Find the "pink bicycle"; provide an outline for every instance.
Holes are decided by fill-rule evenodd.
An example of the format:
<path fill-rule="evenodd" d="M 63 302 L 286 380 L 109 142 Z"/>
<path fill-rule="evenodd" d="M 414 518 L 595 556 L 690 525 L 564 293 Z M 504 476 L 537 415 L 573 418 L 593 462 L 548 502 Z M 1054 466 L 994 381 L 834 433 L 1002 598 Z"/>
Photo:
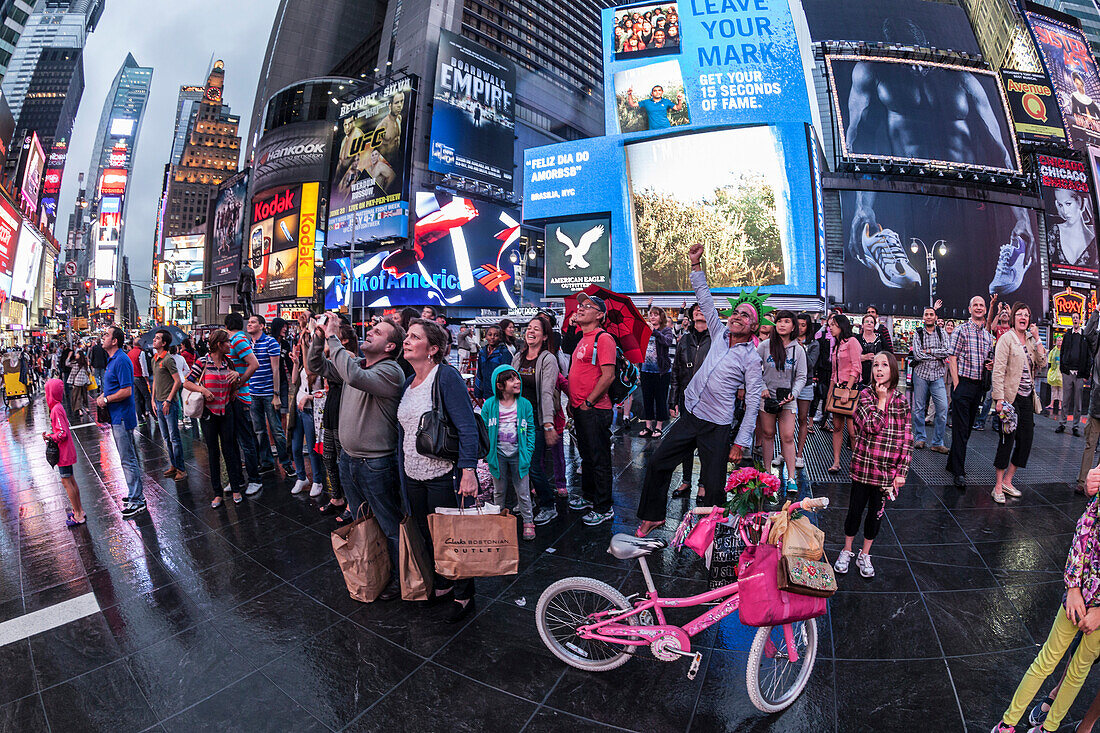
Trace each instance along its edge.
<path fill-rule="evenodd" d="M 607 583 L 587 577 L 570 577 L 553 583 L 541 594 L 536 610 L 536 622 L 540 637 L 554 655 L 572 667 L 593 672 L 610 671 L 624 664 L 639 647 L 648 646 L 655 658 L 666 662 L 691 656 L 688 679 L 696 677 L 703 655 L 692 651 L 690 639 L 739 608 L 738 582 L 731 583 L 707 592 L 685 598 L 662 598 L 655 587 L 645 556 L 668 545 L 664 540 L 616 533 L 612 538 L 608 552 L 619 559 L 637 559 L 649 592 L 642 598 L 637 594 L 627 597 Z M 793 703 L 807 685 L 816 660 L 818 634 L 815 618 L 775 627 L 759 627 L 750 649 L 746 675 L 747 690 L 755 707 L 766 713 L 779 712 Z M 663 609 L 692 607 L 711 603 L 718 604 L 682 627 L 666 623 Z M 828 506 L 828 498 L 806 499 L 788 507 L 788 511 L 815 511 Z M 741 520 L 739 530 L 747 544 L 751 543 L 744 529 L 747 521 L 763 515 L 751 515 Z M 721 508 L 696 508 L 696 514 L 726 511 Z"/>

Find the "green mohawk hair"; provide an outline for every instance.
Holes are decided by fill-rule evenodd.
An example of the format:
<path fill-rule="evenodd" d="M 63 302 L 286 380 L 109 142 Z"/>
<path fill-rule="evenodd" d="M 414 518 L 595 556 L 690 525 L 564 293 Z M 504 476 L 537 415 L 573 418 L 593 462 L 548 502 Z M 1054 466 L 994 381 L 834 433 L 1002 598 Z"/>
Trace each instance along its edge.
<path fill-rule="evenodd" d="M 730 296 L 727 298 L 731 307 L 727 309 L 720 310 L 719 313 L 724 317 L 729 317 L 739 304 L 745 303 L 749 304 L 757 311 L 759 318 L 759 325 L 775 325 L 772 321 L 765 316 L 777 309 L 765 304 L 765 302 L 769 296 L 768 292 L 763 294 L 759 293 L 759 287 L 751 291 L 745 291 L 735 296 Z"/>

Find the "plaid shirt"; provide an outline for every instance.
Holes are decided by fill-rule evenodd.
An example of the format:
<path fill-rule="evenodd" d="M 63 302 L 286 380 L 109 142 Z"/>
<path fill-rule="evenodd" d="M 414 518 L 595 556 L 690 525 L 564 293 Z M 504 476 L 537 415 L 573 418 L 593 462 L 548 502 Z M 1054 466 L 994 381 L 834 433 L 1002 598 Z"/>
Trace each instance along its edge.
<path fill-rule="evenodd" d="M 912 337 L 912 357 L 915 364 L 913 372 L 915 376 L 930 382 L 943 378 L 946 372 L 945 359 L 952 354 L 948 341 L 950 337 L 940 328 L 936 328 L 930 333 L 922 326 Z"/>
<path fill-rule="evenodd" d="M 856 429 L 849 474 L 853 480 L 886 489 L 896 477 L 906 475 L 910 464 L 912 445 L 910 406 L 908 399 L 895 389 L 885 411 L 878 409 L 877 398 L 869 388 L 864 388 L 860 394 L 854 418 Z"/>
<path fill-rule="evenodd" d="M 982 376 L 983 365 L 989 358 L 995 342 L 994 336 L 983 326 L 975 325 L 973 321 L 969 320 L 954 330 L 955 344 L 953 354 L 957 359 L 958 377 L 981 380 Z"/>
<path fill-rule="evenodd" d="M 1073 587 L 1079 588 L 1086 606 L 1093 607 L 1100 605 L 1100 539 L 1097 532 L 1100 528 L 1097 524 L 1097 518 L 1100 511 L 1100 501 L 1093 498 L 1078 521 L 1068 556 L 1064 574 L 1064 582 L 1067 589 Z"/>

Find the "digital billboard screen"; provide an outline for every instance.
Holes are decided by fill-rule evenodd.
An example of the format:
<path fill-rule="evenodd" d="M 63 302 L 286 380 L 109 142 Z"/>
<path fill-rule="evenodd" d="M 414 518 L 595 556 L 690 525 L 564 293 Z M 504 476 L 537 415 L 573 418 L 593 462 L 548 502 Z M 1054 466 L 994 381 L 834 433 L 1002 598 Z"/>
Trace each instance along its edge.
<path fill-rule="evenodd" d="M 410 152 L 408 143 L 415 100 L 411 80 L 407 79 L 371 92 L 342 105 L 342 114 L 333 140 L 337 155 L 331 181 L 327 244 L 332 247 L 398 237 L 403 238 L 408 236 L 407 178 Z"/>
<path fill-rule="evenodd" d="M 12 277 L 13 273 L 18 240 L 18 234 L 22 220 L 17 210 L 9 203 L 5 197 L 0 196 L 0 303 L 11 296 Z"/>
<path fill-rule="evenodd" d="M 45 160 L 45 153 L 36 132 L 31 134 L 29 147 L 24 151 L 25 157 L 25 163 L 20 190 L 26 210 L 33 213 L 37 210 L 38 200 L 41 191 L 42 177 Z"/>
<path fill-rule="evenodd" d="M 604 39 L 612 44 L 616 59 L 632 59 L 679 53 L 681 38 L 678 6 L 676 2 L 655 3 L 649 2 L 614 9 L 614 23 L 610 39 Z"/>
<path fill-rule="evenodd" d="M 377 307 L 433 304 L 493 308 L 515 307 L 512 291 L 516 266 L 510 257 L 518 253 L 519 211 L 499 205 L 445 194 L 419 192 L 415 197 L 416 222 L 413 248 L 399 248 L 366 256 L 351 274 L 348 258 L 327 261 L 325 273 L 325 302 L 335 307 L 355 305 Z"/>
<path fill-rule="evenodd" d="M 1041 154 L 1036 156 L 1045 215 L 1049 270 L 1052 277 L 1071 278 L 1096 284 L 1100 273 L 1100 261 L 1097 254 L 1096 221 L 1087 165 L 1081 162 Z"/>
<path fill-rule="evenodd" d="M 611 224 L 609 215 L 575 220 L 548 223 L 545 228 L 544 296 L 559 297 L 572 294 L 592 284 L 610 289 Z"/>
<path fill-rule="evenodd" d="M 41 284 L 40 301 L 43 309 L 52 311 L 54 307 L 55 292 L 56 264 L 56 259 L 52 252 L 47 249 L 44 253 L 41 276 Z"/>
<path fill-rule="evenodd" d="M 1066 136 L 1058 103 L 1051 82 L 1044 72 L 1027 72 L 1002 69 L 1001 74 L 1008 102 L 1008 107 L 1018 137 L 1036 140 L 1050 140 L 1058 142 L 1065 142 Z"/>
<path fill-rule="evenodd" d="M 252 190 L 259 191 L 306 182 L 328 180 L 330 159 L 329 153 L 333 132 L 333 125 L 330 121 L 319 120 L 285 125 L 265 134 L 260 140 L 254 152 L 254 162 L 252 168 Z"/>
<path fill-rule="evenodd" d="M 1035 210 L 988 202 L 919 194 L 846 190 L 841 192 L 842 227 L 846 240 L 844 272 L 844 298 L 851 310 L 862 313 L 869 305 L 897 314 L 921 315 L 922 309 L 938 298 L 950 306 L 945 316 L 966 317 L 965 305 L 972 296 L 997 293 L 1002 302 L 1042 303 L 1042 291 L 1037 242 L 1037 218 Z"/>
<path fill-rule="evenodd" d="M 840 131 L 838 136 L 844 157 L 859 156 L 881 161 L 920 162 L 939 165 L 957 165 L 975 169 L 1019 171 L 1019 161 L 1016 140 L 1006 114 L 1006 102 L 998 75 L 982 69 L 908 59 L 826 56 Z"/>
<path fill-rule="evenodd" d="M 441 29 L 437 58 L 430 143 L 429 169 L 444 174 L 454 174 L 504 188 L 508 193 L 513 190 L 516 69 L 514 62 L 466 38 Z"/>
<path fill-rule="evenodd" d="M 980 55 L 981 51 L 974 34 L 969 17 L 963 8 L 952 4 L 922 0 L 846 0 L 839 2 L 832 0 L 802 0 L 812 41 L 847 41 L 888 44 L 921 48 L 934 48 Z"/>
<path fill-rule="evenodd" d="M 11 298 L 27 303 L 33 299 L 37 285 L 39 270 L 41 265 L 44 246 L 44 241 L 40 234 L 28 225 L 21 229 L 15 258 L 11 291 Z"/>
<path fill-rule="evenodd" d="M 203 262 L 205 234 L 168 237 L 165 241 L 164 262 L 167 266 L 165 270 L 165 283 L 169 293 L 176 295 L 200 291 L 204 282 Z"/>
<path fill-rule="evenodd" d="M 120 196 L 125 195 L 128 176 L 128 171 L 124 168 L 106 168 L 103 172 L 100 184 L 100 194 L 103 196 Z"/>
<path fill-rule="evenodd" d="M 248 260 L 255 273 L 257 284 L 257 301 L 265 301 L 298 297 L 313 297 L 314 261 L 316 256 L 317 214 L 319 183 L 308 183 L 263 192 L 252 198 Z"/>
<path fill-rule="evenodd" d="M 211 233 L 212 239 L 211 270 L 209 279 L 211 284 L 235 283 L 239 274 L 243 246 L 247 206 L 248 171 L 245 170 L 221 184 L 214 202 Z"/>
<path fill-rule="evenodd" d="M 1100 99 L 1100 78 L 1087 41 L 1081 30 L 1039 13 L 1028 11 L 1025 15 L 1056 93 L 1071 145 L 1083 150 L 1086 144 L 1100 144 L 1100 107 L 1095 100 Z"/>

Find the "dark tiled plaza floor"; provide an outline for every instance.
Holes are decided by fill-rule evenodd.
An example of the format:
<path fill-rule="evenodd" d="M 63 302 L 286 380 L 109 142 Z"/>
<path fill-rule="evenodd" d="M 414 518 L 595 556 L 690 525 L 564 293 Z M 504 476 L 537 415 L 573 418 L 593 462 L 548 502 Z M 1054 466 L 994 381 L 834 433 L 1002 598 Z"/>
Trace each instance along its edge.
<path fill-rule="evenodd" d="M 806 692 L 783 714 L 766 716 L 752 708 L 745 689 L 745 663 L 753 632 L 729 617 L 694 640 L 704 651 L 703 667 L 694 681 L 686 679 L 687 662 L 660 663 L 642 654 L 614 672 L 593 676 L 563 666 L 542 646 L 534 625 L 534 605 L 545 586 L 562 577 L 587 574 L 633 593 L 644 586 L 635 566 L 605 553 L 612 532 L 630 531 L 648 446 L 636 437 L 615 440 L 617 522 L 588 529 L 568 510 L 522 547 L 519 575 L 478 581 L 478 614 L 457 628 L 441 623 L 441 611 L 398 602 L 365 605 L 349 600 L 327 536 L 331 526 L 310 501 L 289 495 L 290 481 L 268 475 L 263 494 L 238 506 L 210 510 L 204 448 L 185 433 L 190 479 L 179 484 L 159 477 L 167 466 L 158 435 L 145 426 L 139 431 L 150 513 L 133 522 L 120 519 L 121 476 L 110 435 L 93 426 L 79 428 L 77 476 L 90 517 L 87 526 L 71 532 L 62 526 L 67 503 L 54 471 L 44 462 L 40 433 L 48 426 L 43 405 L 35 401 L 0 424 L 0 623 L 90 595 L 101 609 L 56 628 L 0 646 L 0 731 L 391 730 L 396 726 L 419 731 L 786 731 L 989 730 L 1048 630 L 1061 598 L 1061 572 L 1071 532 L 1084 503 L 1066 483 L 1076 475 L 1083 439 L 1053 434 L 1051 421 L 1040 418 L 1033 461 L 1016 482 L 1025 495 L 1000 508 L 988 494 L 994 433 L 975 433 L 968 469 L 975 483 L 964 493 L 946 485 L 942 456 L 920 451 L 903 495 L 891 508 L 874 550 L 877 578 L 844 577 L 821 627 L 818 662 Z M 832 554 L 841 539 L 848 484 L 824 474 L 827 434 L 815 434 L 802 489 L 835 501 L 821 518 Z M 705 588 L 702 562 L 666 550 L 652 559 L 659 587 L 684 596 Z M 1069 716 L 1078 720 L 1098 688 L 1091 678 Z M 674 500 L 670 517 L 679 517 L 687 503 Z"/>

